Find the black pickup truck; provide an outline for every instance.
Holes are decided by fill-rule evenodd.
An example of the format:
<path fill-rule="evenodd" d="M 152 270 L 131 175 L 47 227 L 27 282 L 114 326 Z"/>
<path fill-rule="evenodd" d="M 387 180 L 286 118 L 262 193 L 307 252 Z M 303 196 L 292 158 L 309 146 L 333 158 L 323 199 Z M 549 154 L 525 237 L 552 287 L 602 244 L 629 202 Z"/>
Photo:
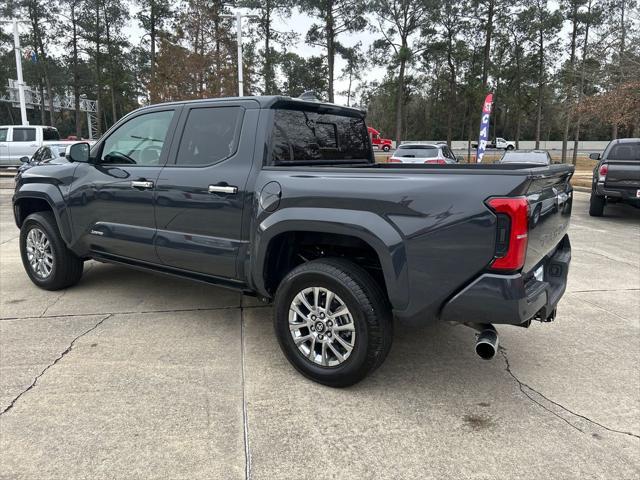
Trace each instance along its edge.
<path fill-rule="evenodd" d="M 285 356 L 305 376 L 333 387 L 354 384 L 382 363 L 391 348 L 393 321 L 420 322 L 439 320 L 469 325 L 477 330 L 476 351 L 484 359 L 494 356 L 498 339 L 493 324 L 528 326 L 532 320 L 551 321 L 565 288 L 571 250 L 567 233 L 572 205 L 571 166 L 464 164 L 431 165 L 376 164 L 362 110 L 288 97 L 246 97 L 163 104 L 139 109 L 120 120 L 93 147 L 80 143 L 67 148 L 67 158 L 28 169 L 17 176 L 13 202 L 24 268 L 35 285 L 50 290 L 68 288 L 80 280 L 85 260 L 112 262 L 233 288 L 274 303 L 275 332 Z"/>
<path fill-rule="evenodd" d="M 627 138 L 612 140 L 605 149 L 602 156 L 598 153 L 591 153 L 589 157 L 598 161 L 593 171 L 592 188 L 589 212 L 591 216 L 603 216 L 606 202 L 624 202 L 640 208 L 640 138 Z"/>

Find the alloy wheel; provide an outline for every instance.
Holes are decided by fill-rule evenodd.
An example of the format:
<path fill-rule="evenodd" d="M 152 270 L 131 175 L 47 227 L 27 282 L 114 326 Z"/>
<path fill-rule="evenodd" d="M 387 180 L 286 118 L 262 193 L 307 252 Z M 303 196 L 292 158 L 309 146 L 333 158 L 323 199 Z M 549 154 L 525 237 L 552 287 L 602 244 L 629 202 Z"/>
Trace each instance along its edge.
<path fill-rule="evenodd" d="M 289 328 L 294 342 L 301 354 L 314 363 L 326 367 L 334 367 L 338 366 L 348 359 L 355 347 L 356 331 L 353 316 L 343 300 L 331 290 L 321 287 L 310 287 L 302 290 L 292 300 L 289 310 Z"/>

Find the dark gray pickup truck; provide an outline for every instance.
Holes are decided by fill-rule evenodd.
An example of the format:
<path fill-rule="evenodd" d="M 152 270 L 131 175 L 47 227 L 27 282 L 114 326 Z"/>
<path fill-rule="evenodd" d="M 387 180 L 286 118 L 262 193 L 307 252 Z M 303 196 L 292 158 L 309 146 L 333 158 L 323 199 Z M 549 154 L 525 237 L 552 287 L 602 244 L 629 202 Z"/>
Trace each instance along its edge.
<path fill-rule="evenodd" d="M 611 141 L 604 151 L 602 156 L 598 153 L 591 154 L 589 157 L 598 161 L 593 171 L 592 188 L 589 212 L 591 216 L 603 216 L 606 202 L 624 202 L 640 208 L 640 138 L 626 138 Z"/>
<path fill-rule="evenodd" d="M 354 384 L 382 363 L 391 347 L 393 320 L 412 322 L 445 321 L 469 325 L 477 330 L 476 351 L 484 359 L 494 356 L 498 339 L 493 323 L 527 327 L 532 320 L 551 321 L 565 288 L 571 250 L 567 233 L 572 205 L 571 166 L 491 165 L 375 164 L 363 110 L 286 97 L 247 97 L 164 104 L 139 109 L 119 121 L 93 147 L 80 143 L 67 149 L 67 158 L 28 169 L 17 176 L 14 203 L 15 221 L 21 230 L 20 245 L 25 271 L 37 286 L 51 290 L 68 288 L 80 280 L 85 259 L 117 263 L 233 288 L 274 303 L 275 332 L 286 357 L 304 376 L 333 387 Z"/>

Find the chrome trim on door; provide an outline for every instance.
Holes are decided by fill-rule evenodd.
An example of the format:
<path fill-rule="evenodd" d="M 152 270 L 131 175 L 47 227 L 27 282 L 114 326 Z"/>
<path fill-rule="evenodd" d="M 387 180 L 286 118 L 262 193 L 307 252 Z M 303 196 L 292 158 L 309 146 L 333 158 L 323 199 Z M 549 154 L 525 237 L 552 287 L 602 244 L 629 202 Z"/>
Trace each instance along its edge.
<path fill-rule="evenodd" d="M 235 186 L 225 186 L 213 185 L 209 185 L 208 190 L 209 193 L 219 193 L 236 194 L 238 190 L 239 189 Z"/>
<path fill-rule="evenodd" d="M 148 189 L 153 188 L 154 184 L 152 181 L 131 181 L 131 187 L 134 188 L 141 188 Z"/>

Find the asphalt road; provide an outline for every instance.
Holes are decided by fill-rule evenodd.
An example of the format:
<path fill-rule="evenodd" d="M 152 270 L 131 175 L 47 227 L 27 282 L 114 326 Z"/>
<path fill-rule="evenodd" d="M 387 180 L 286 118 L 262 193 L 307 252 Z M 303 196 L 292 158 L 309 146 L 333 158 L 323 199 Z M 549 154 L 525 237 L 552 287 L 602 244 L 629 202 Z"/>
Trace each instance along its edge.
<path fill-rule="evenodd" d="M 559 307 L 558 319 L 552 324 L 534 324 L 528 329 L 500 327 L 502 351 L 493 361 L 481 361 L 473 351 L 473 332 L 465 327 L 437 324 L 420 328 L 397 325 L 394 346 L 385 364 L 370 378 L 351 388 L 338 390 L 316 385 L 297 374 L 282 357 L 271 329 L 271 309 L 233 292 L 93 262 L 88 264 L 81 284 L 64 292 L 45 292 L 34 287 L 24 275 L 19 257 L 17 235 L 10 213 L 10 189 L 0 189 L 0 479 L 237 479 L 366 478 L 467 479 L 638 479 L 640 472 L 640 211 L 624 206 L 609 207 L 604 219 L 587 217 L 587 194 L 576 193 L 572 228 L 573 260 L 568 291 Z"/>

